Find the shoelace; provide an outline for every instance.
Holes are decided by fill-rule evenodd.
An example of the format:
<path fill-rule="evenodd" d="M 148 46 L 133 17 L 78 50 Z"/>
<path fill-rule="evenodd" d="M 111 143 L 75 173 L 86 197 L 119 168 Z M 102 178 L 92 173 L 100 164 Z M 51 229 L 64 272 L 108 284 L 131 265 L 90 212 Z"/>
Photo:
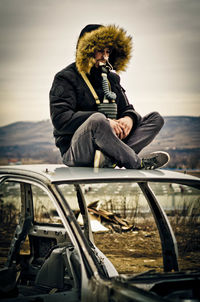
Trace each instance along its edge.
<path fill-rule="evenodd" d="M 158 163 L 157 158 L 157 156 L 155 156 L 155 157 L 147 159 L 143 159 L 142 162 L 145 169 L 155 169 Z"/>

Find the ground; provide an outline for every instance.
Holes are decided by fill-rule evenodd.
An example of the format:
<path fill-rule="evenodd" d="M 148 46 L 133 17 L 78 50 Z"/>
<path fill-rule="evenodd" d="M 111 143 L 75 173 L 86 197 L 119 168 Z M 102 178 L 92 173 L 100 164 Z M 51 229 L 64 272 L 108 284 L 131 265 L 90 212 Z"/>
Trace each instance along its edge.
<path fill-rule="evenodd" d="M 151 269 L 155 269 L 158 271 L 162 271 L 163 263 L 162 264 L 161 249 L 160 240 L 156 231 L 150 233 L 150 232 L 139 230 L 141 231 L 135 231 L 128 233 L 121 233 L 123 234 L 116 233 L 108 234 L 110 233 L 98 234 L 94 235 L 96 244 L 100 249 L 112 262 L 119 273 L 137 273 Z"/>
<path fill-rule="evenodd" d="M 126 233 L 99 233 L 94 234 L 95 243 L 98 247 L 110 260 L 114 265 L 119 273 L 127 274 L 135 273 L 139 273 L 150 270 L 155 270 L 159 272 L 163 271 L 162 250 L 159 235 L 157 231 L 149 226 L 139 230 Z M 199 224 L 194 228 L 192 227 L 187 229 L 183 227 L 176 228 L 176 236 L 179 248 L 179 266 L 180 270 L 189 270 L 200 269 L 200 226 Z"/>

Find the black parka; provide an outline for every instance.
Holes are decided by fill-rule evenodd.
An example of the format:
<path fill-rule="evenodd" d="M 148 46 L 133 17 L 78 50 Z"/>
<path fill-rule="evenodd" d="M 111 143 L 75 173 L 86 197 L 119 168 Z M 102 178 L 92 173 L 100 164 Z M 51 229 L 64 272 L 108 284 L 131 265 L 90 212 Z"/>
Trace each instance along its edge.
<path fill-rule="evenodd" d="M 68 150 L 73 134 L 82 123 L 86 121 L 89 116 L 97 112 L 97 106 L 94 98 L 90 90 L 80 74 L 81 68 L 79 64 L 85 61 L 84 59 L 80 60 L 83 52 L 83 46 L 82 49 L 77 49 L 76 63 L 71 64 L 56 74 L 50 91 L 50 110 L 51 118 L 54 128 L 54 134 L 56 145 L 60 150 L 62 155 Z M 116 93 L 117 97 L 116 101 L 118 113 L 118 118 L 129 116 L 133 119 L 134 125 L 134 129 L 137 125 L 141 117 L 140 116 L 129 103 L 124 90 L 120 84 L 120 78 L 115 72 L 109 72 L 108 77 L 111 86 L 111 90 Z M 100 99 L 102 99 L 97 87 L 93 86 Z M 84 42 L 85 35 L 80 42 Z M 94 39 L 96 39 L 96 35 L 94 35 Z M 88 43 L 87 45 L 87 53 L 88 51 Z M 89 73 L 93 67 L 91 66 Z M 90 41 L 91 39 L 91 32 L 90 34 Z"/>

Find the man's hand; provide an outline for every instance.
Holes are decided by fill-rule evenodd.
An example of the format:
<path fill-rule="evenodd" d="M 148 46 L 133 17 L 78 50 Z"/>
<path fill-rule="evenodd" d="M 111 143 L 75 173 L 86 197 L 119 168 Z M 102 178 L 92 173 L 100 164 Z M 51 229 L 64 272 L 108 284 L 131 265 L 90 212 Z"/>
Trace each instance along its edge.
<path fill-rule="evenodd" d="M 133 126 L 133 121 L 131 117 L 127 116 L 124 117 L 117 120 L 116 121 L 123 130 L 123 137 L 120 139 L 125 139 L 129 134 Z"/>
<path fill-rule="evenodd" d="M 116 121 L 118 120 L 108 119 L 110 123 L 110 125 L 116 135 L 121 139 L 123 139 L 124 134 L 123 129 L 123 127 Z"/>
<path fill-rule="evenodd" d="M 114 132 L 121 140 L 126 138 L 130 132 L 133 126 L 133 120 L 128 116 L 126 116 L 117 120 L 115 120 L 109 119 L 110 125 Z"/>

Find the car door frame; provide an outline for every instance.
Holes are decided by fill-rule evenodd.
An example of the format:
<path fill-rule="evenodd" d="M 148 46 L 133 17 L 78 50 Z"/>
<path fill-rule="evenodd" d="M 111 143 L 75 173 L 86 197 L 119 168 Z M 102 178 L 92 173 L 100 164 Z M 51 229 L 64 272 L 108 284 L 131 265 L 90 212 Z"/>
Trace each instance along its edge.
<path fill-rule="evenodd" d="M 93 280 L 93 287 L 96 283 L 97 279 L 99 284 L 101 279 L 99 275 L 99 271 L 94 262 L 94 257 L 91 257 L 91 253 L 90 248 L 87 241 L 83 235 L 82 231 L 77 223 L 73 213 L 70 208 L 65 199 L 59 193 L 55 185 L 49 182 L 48 184 L 44 183 L 40 180 L 27 176 L 27 177 L 20 175 L 7 174 L 0 176 L 0 185 L 6 181 L 10 181 L 20 183 L 24 183 L 30 185 L 35 185 L 39 187 L 45 191 L 50 198 L 54 204 L 62 221 L 64 226 L 68 233 L 69 237 L 71 241 L 78 253 L 80 261 L 81 269 L 81 301 L 87 301 L 94 295 L 90 286 L 91 282 L 91 277 Z M 21 234 L 21 229 L 19 231 Z"/>

